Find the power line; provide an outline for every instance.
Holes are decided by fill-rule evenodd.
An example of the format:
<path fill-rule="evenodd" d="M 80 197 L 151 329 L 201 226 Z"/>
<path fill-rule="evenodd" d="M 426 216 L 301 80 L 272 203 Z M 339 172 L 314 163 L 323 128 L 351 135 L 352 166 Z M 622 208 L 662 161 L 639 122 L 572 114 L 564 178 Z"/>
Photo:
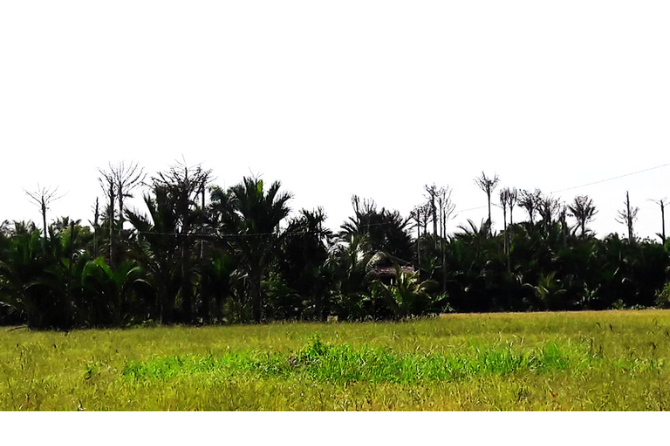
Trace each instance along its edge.
<path fill-rule="evenodd" d="M 232 238 L 255 237 L 267 237 L 279 234 L 275 233 L 232 234 L 186 234 L 182 235 L 173 233 L 162 233 L 138 231 L 138 234 L 148 234 L 164 236 L 173 236 L 177 237 L 181 236 L 201 238 Z M 549 192 L 549 194 L 553 194 L 590 186 L 650 171 L 670 166 L 670 162 L 665 164 L 625 174 L 589 183 Z M 303 230 L 294 232 L 281 234 L 284 236 L 296 236 L 314 232 Z M 377 226 L 382 226 L 396 224 L 396 222 L 379 222 L 375 223 L 365 224 L 366 227 Z M 487 206 L 476 207 L 460 210 L 458 214 L 487 208 Z M 335 232 L 333 235 L 337 235 Z"/>
<path fill-rule="evenodd" d="M 670 162 L 665 164 L 646 169 L 613 177 L 597 181 L 590 183 L 559 190 L 550 192 L 550 194 L 562 192 L 579 188 L 584 187 L 591 186 L 597 184 L 622 178 L 650 171 L 665 167 L 670 166 Z"/>
<path fill-rule="evenodd" d="M 549 192 L 549 194 L 553 194 L 567 191 L 590 186 L 610 181 L 616 180 L 622 178 L 639 174 L 669 166 L 670 166 L 670 162 L 665 164 L 661 165 L 642 170 L 624 174 L 618 176 L 600 180 L 589 183 Z M 467 212 L 486 208 L 486 206 L 481 206 L 477 207 L 471 208 L 459 211 L 459 213 Z"/>

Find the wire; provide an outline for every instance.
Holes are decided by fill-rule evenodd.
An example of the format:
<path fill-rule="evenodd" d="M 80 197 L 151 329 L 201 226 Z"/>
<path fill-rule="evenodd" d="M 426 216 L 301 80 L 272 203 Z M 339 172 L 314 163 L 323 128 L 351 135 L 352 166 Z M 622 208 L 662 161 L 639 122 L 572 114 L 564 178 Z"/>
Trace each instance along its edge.
<path fill-rule="evenodd" d="M 138 231 L 139 234 L 148 234 L 166 236 L 182 236 L 204 238 L 235 238 L 272 236 L 277 234 L 275 233 L 234 234 L 219 234 L 215 235 L 209 234 L 185 234 L 183 235 L 171 233 L 162 233 Z M 625 174 L 589 183 L 549 192 L 549 194 L 553 194 L 590 186 L 650 171 L 670 166 L 670 162 L 665 164 Z M 381 222 L 361 225 L 365 227 L 380 226 L 396 224 L 396 222 Z M 460 210 L 457 215 L 467 212 L 488 208 L 486 205 Z M 313 232 L 304 230 L 287 234 L 285 232 L 284 236 L 297 236 Z"/>
<path fill-rule="evenodd" d="M 553 194 L 567 191 L 590 186 L 634 175 L 670 166 L 670 162 L 665 164 L 661 165 L 642 170 L 629 173 L 589 183 L 549 192 L 549 194 Z M 471 208 L 459 211 L 459 213 L 462 213 L 486 208 L 486 206 L 481 206 L 477 207 Z M 492 205 L 496 205 L 493 202 Z"/>
<path fill-rule="evenodd" d="M 597 184 L 622 178 L 650 171 L 665 167 L 670 166 L 670 162 L 665 164 L 650 168 L 609 178 L 582 185 L 576 186 L 571 187 L 555 191 L 550 192 L 550 194 L 562 192 L 579 188 L 584 187 L 591 186 Z"/>

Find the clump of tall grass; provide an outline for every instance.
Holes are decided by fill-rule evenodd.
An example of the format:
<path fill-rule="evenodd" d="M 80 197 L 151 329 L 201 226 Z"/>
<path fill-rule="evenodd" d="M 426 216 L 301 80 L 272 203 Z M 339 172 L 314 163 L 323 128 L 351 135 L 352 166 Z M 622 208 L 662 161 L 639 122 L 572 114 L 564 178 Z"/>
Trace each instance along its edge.
<path fill-rule="evenodd" d="M 575 358 L 575 353 L 561 348 L 556 343 L 549 343 L 540 348 L 522 350 L 510 346 L 482 348 L 472 348 L 469 352 L 448 354 L 431 352 L 398 353 L 389 348 L 362 346 L 355 348 L 348 344 L 331 345 L 324 343 L 317 337 L 301 349 L 288 355 L 251 352 L 232 352 L 222 357 L 173 356 L 156 358 L 146 362 L 130 361 L 123 370 L 123 376 L 137 380 L 146 379 L 165 380 L 202 374 L 217 374 L 223 376 L 230 376 L 238 374 L 251 374 L 263 377 L 287 378 L 293 376 L 299 376 L 319 382 L 345 383 L 356 382 L 409 384 L 424 381 L 448 381 L 486 374 L 501 375 L 519 372 L 541 372 L 564 369 L 584 363 L 592 358 L 585 354 Z"/>

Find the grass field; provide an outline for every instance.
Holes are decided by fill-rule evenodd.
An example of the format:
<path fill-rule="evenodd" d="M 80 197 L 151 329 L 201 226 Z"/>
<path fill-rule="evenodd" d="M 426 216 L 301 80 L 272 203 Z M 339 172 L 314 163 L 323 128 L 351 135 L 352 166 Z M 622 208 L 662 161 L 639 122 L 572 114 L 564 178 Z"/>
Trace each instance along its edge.
<path fill-rule="evenodd" d="M 670 311 L 649 310 L 566 313 L 456 315 L 398 323 L 275 324 L 260 326 L 138 328 L 126 330 L 83 330 L 66 333 L 0 329 L 0 409 L 5 410 L 667 410 L 670 406 L 670 376 L 667 363 L 670 352 Z"/>

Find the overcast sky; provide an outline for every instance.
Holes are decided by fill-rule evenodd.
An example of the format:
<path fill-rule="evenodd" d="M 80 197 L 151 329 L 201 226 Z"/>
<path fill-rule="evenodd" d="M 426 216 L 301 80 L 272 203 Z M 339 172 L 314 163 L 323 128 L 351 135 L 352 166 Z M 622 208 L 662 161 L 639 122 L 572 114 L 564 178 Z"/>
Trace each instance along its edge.
<path fill-rule="evenodd" d="M 670 4 L 666 1 L 456 1 L 210 1 L 93 1 L 0 2 L 0 220 L 39 219 L 39 212 L 22 190 L 55 185 L 68 194 L 54 204 L 48 218 L 67 215 L 87 221 L 99 190 L 96 169 L 122 160 L 139 162 L 150 174 L 167 168 L 179 159 L 213 169 L 218 184 L 229 186 L 253 172 L 268 181 L 278 180 L 295 195 L 292 209 L 325 207 L 331 227 L 338 227 L 351 212 L 350 197 L 355 193 L 406 215 L 422 198 L 424 184 L 450 185 L 459 216 L 448 225 L 451 232 L 469 217 L 479 223 L 485 216 L 486 197 L 473 182 L 482 171 L 500 176 L 502 185 L 551 192 L 668 164 L 670 160 Z M 578 194 L 589 194 L 600 211 L 592 226 L 600 236 L 625 229 L 614 220 L 629 189 L 633 204 L 640 207 L 637 233 L 646 237 L 660 231 L 660 208 L 647 200 L 670 197 L 670 165 L 619 179 L 555 194 L 568 201 Z M 500 228 L 503 214 L 496 208 L 493 219 Z M 525 218 L 524 211 L 517 209 L 514 220 Z"/>

